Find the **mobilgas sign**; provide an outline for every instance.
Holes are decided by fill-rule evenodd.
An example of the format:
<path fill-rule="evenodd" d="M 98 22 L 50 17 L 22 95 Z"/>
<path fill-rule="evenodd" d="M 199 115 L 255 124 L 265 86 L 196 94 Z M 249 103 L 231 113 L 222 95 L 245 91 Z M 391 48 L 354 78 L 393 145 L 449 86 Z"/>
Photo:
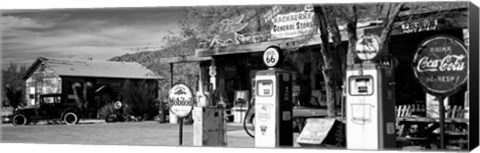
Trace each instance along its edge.
<path fill-rule="evenodd" d="M 174 86 L 169 90 L 168 99 L 170 108 L 170 112 L 176 116 L 181 118 L 185 117 L 189 115 L 193 108 L 193 93 L 192 91 L 187 85 L 183 84 L 178 84 Z"/>
<path fill-rule="evenodd" d="M 444 95 L 446 96 L 454 93 L 458 87 L 464 84 L 468 77 L 468 55 L 467 50 L 463 43 L 453 36 L 443 35 L 430 38 L 421 43 L 414 57 L 413 67 L 415 76 L 426 89 L 429 92 L 436 95 Z"/>

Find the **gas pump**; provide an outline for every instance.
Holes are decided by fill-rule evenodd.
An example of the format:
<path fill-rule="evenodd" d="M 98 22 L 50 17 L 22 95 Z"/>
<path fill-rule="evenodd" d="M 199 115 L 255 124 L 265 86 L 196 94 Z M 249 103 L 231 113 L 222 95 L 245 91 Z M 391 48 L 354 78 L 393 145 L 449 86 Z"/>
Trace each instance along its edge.
<path fill-rule="evenodd" d="M 395 112 L 394 83 L 392 67 L 381 65 L 372 61 L 378 53 L 378 39 L 371 37 L 365 37 L 359 40 L 371 39 L 361 43 L 357 43 L 357 56 L 365 62 L 360 64 L 356 64 L 347 68 L 346 77 L 346 141 L 347 149 L 360 149 L 375 150 L 392 148 L 396 148 L 395 117 Z M 369 46 L 361 49 L 362 46 Z"/>
<path fill-rule="evenodd" d="M 270 67 L 268 70 L 257 71 L 255 78 L 255 126 L 255 147 L 293 147 L 292 115 L 292 72 L 281 70 L 273 67 L 279 63 L 281 56 L 280 49 L 276 47 L 269 47 L 265 52 L 263 58 L 266 65 Z"/>

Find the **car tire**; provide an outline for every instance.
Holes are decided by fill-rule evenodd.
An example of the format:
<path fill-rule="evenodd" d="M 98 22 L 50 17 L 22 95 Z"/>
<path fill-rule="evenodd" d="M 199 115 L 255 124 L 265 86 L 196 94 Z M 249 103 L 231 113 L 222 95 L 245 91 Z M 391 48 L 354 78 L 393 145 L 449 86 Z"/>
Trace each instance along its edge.
<path fill-rule="evenodd" d="M 25 115 L 21 114 L 16 114 L 18 115 L 14 115 L 12 119 L 12 122 L 14 126 L 23 126 L 27 125 L 30 121 L 29 120 Z"/>
<path fill-rule="evenodd" d="M 117 122 L 118 120 L 118 116 L 115 114 L 114 113 L 107 115 L 107 117 L 105 119 L 106 122 L 108 123 Z"/>
<path fill-rule="evenodd" d="M 65 113 L 63 117 L 63 121 L 68 125 L 74 125 L 78 123 L 79 122 L 79 118 L 77 114 L 73 112 L 68 112 L 66 113 Z"/>

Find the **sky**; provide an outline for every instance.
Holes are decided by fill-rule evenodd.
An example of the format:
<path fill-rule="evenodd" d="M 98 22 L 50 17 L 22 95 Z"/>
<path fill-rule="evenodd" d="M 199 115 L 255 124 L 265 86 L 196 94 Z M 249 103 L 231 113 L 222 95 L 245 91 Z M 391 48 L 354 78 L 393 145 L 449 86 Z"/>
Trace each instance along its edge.
<path fill-rule="evenodd" d="M 179 0 L 164 2 L 154 1 L 104 0 L 100 1 L 90 0 L 70 0 L 66 1 L 46 0 L 39 1 L 27 0 L 3 0 L 0 8 L 1 62 L 3 68 L 11 62 L 29 66 L 38 56 L 47 57 L 82 59 L 107 60 L 113 57 L 136 52 L 127 48 L 154 47 L 162 47 L 162 38 L 170 32 L 179 32 L 178 20 L 182 18 L 183 6 L 214 5 L 237 5 L 282 4 L 319 3 L 319 0 L 303 0 L 299 1 L 283 0 L 275 0 L 255 1 L 249 0 L 235 1 L 231 0 L 221 1 L 205 0 L 199 1 Z M 360 2 L 377 2 L 374 0 L 327 0 L 320 3 L 341 2 L 345 3 Z"/>
<path fill-rule="evenodd" d="M 33 9 L 25 10 L 19 9 L 1 10 L 1 37 L 2 65 L 5 66 L 11 62 L 29 65 L 39 56 L 48 57 L 79 59 L 93 58 L 95 60 L 108 60 L 112 57 L 135 52 L 127 48 L 150 47 L 157 47 L 162 46 L 162 39 L 169 31 L 174 32 L 179 32 L 178 21 L 182 16 L 184 7 L 164 7 L 116 8 L 93 8 L 71 9 Z"/>

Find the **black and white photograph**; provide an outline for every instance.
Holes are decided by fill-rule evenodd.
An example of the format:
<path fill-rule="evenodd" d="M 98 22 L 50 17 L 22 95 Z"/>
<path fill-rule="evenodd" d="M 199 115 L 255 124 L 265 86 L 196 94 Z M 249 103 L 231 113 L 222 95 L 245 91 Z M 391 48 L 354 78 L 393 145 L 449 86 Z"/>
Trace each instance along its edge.
<path fill-rule="evenodd" d="M 466 152 L 478 149 L 479 137 L 479 8 L 473 1 L 358 1 L 261 2 L 243 3 L 196 3 L 170 4 L 164 1 L 162 5 L 133 3 L 104 6 L 104 3 L 86 5 L 77 1 L 67 6 L 48 6 L 49 2 L 25 5 L 19 2 L 12 8 L 0 8 L 1 92 L 0 119 L 0 147 L 15 151 L 39 147 L 54 148 L 58 145 L 63 148 L 107 146 L 97 152 L 109 152 L 108 147 L 133 147 L 139 149 L 153 147 L 166 147 L 171 151 L 181 148 L 189 148 L 187 152 L 209 148 L 243 151 L 293 151 L 345 151 Z"/>

